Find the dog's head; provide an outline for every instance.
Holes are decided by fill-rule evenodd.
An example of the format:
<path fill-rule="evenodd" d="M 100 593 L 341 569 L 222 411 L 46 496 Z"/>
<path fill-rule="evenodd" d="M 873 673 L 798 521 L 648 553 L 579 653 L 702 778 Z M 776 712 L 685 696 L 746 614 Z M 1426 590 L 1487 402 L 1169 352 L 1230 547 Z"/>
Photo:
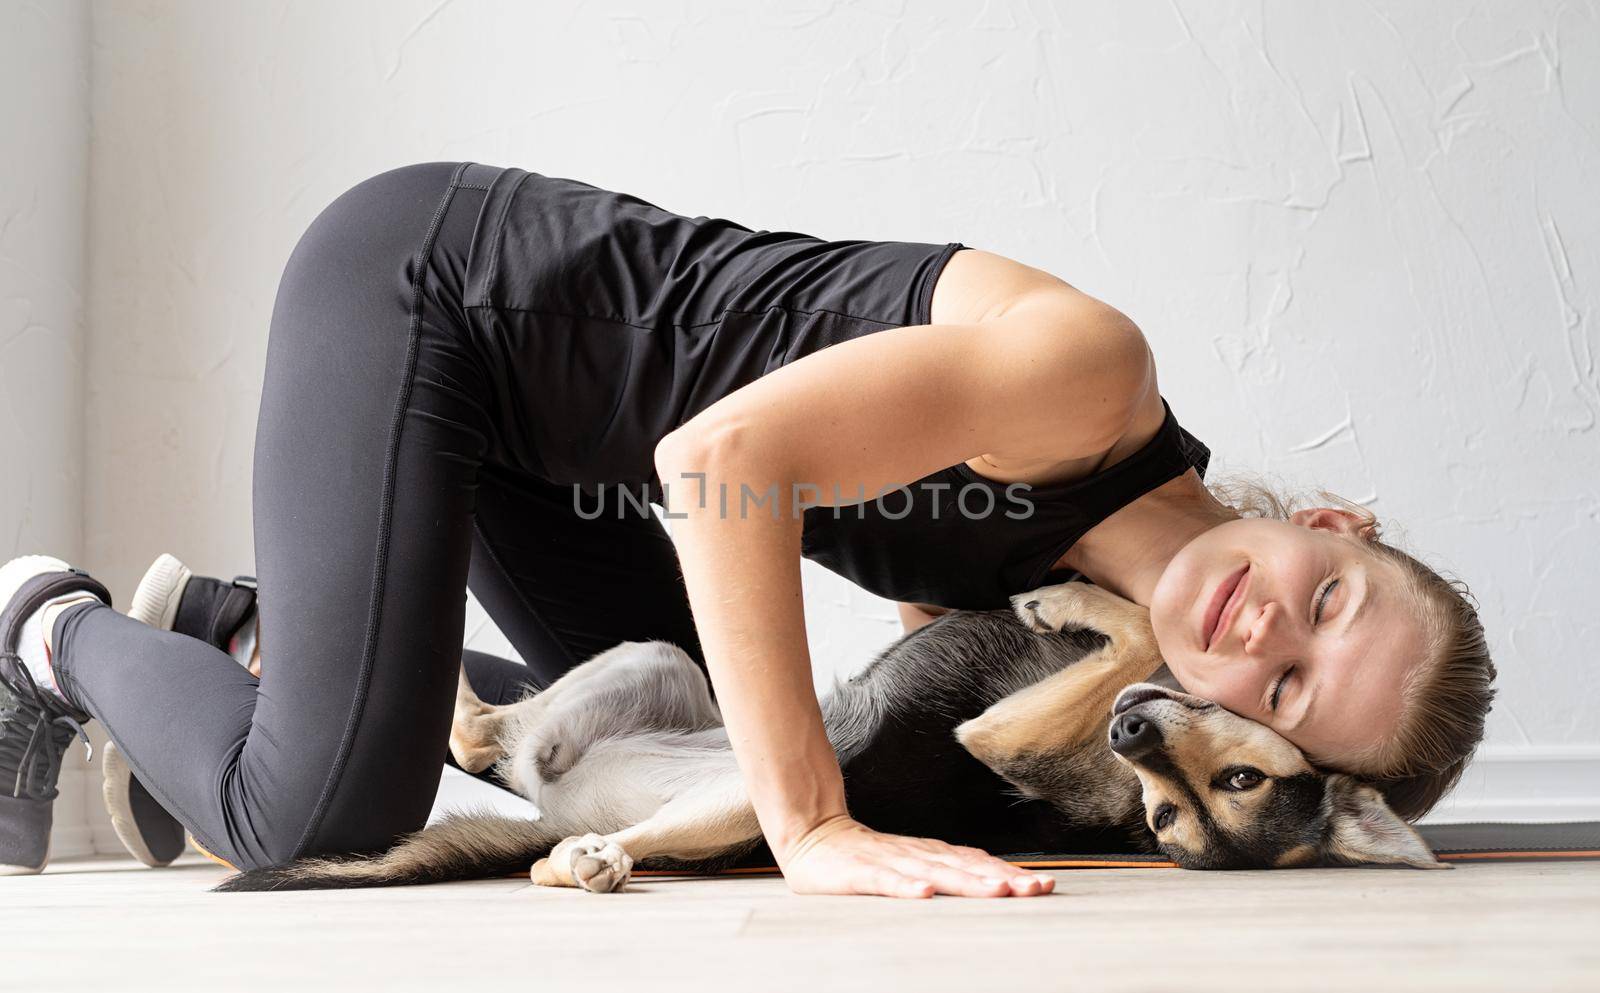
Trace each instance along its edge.
<path fill-rule="evenodd" d="M 1163 853 L 1187 869 L 1222 869 L 1382 863 L 1427 868 L 1443 868 L 1418 834 L 1391 810 L 1377 790 L 1348 775 L 1324 772 L 1312 766 L 1297 747 L 1265 726 L 1236 715 L 1211 702 L 1150 684 L 1127 687 L 1115 700 L 1108 736 L 1113 753 L 1135 771 L 1141 783 L 1146 822 Z"/>

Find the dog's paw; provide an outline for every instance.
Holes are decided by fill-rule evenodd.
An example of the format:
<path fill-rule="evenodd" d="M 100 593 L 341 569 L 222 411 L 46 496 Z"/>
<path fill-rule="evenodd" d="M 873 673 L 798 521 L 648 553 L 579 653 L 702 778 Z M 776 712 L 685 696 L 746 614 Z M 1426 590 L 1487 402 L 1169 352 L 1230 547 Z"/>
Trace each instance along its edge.
<path fill-rule="evenodd" d="M 498 740 L 481 733 L 475 728 L 463 728 L 458 726 L 452 728 L 449 745 L 452 756 L 464 771 L 474 774 L 487 770 L 503 757 L 504 752 Z"/>
<path fill-rule="evenodd" d="M 620 891 L 631 879 L 632 859 L 619 846 L 598 835 L 589 834 L 566 839 L 557 845 L 547 858 L 536 863 L 530 874 L 532 881 L 542 885 L 576 887 L 596 894 Z"/>
<path fill-rule="evenodd" d="M 1107 617 L 1108 611 L 1121 611 L 1121 600 L 1090 584 L 1078 582 L 1069 582 L 1040 588 L 1010 597 L 1014 612 L 1026 627 L 1038 633 L 1054 633 L 1070 627 L 1104 631 L 1104 623 L 1096 620 Z"/>
<path fill-rule="evenodd" d="M 579 887 L 592 893 L 606 893 L 621 890 L 631 879 L 632 859 L 620 847 L 595 836 L 587 836 L 583 844 L 575 846 L 570 857 L 571 874 Z"/>

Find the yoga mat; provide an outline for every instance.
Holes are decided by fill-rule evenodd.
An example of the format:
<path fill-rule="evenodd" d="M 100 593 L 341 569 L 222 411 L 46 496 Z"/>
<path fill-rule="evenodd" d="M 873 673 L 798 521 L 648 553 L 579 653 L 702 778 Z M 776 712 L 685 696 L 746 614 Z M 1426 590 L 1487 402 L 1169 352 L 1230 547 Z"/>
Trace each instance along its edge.
<path fill-rule="evenodd" d="M 1418 829 L 1441 861 L 1456 863 L 1503 861 L 1554 861 L 1600 859 L 1600 821 L 1531 824 L 1496 822 L 1426 825 Z M 1058 870 L 1093 868 L 1174 869 L 1179 866 L 1156 853 L 1130 854 L 1056 853 L 1007 853 L 1005 860 L 1022 868 Z M 634 878 L 777 875 L 776 866 L 744 866 L 706 873 L 672 869 L 634 869 Z M 191 837 L 191 845 L 212 861 L 231 869 L 230 864 L 206 851 Z"/>
<path fill-rule="evenodd" d="M 1482 822 L 1458 824 L 1423 825 L 1418 829 L 1441 861 L 1453 863 L 1501 861 L 1544 861 L 1600 859 L 1600 822 L 1524 823 Z M 1002 858 L 1022 868 L 1059 870 L 1093 868 L 1171 869 L 1179 866 L 1157 853 L 1125 854 L 1057 853 L 1008 853 Z M 729 868 L 708 875 L 770 875 L 778 873 L 775 866 Z M 634 877 L 689 877 L 703 874 L 677 870 L 635 869 Z"/>

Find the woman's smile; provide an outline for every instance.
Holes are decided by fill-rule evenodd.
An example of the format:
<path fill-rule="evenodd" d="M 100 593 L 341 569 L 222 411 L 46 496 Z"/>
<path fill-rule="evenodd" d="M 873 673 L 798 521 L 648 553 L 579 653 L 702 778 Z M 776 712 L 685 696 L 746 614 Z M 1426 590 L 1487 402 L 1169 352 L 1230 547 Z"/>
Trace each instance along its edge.
<path fill-rule="evenodd" d="M 1216 639 L 1218 631 L 1226 631 L 1243 605 L 1245 593 L 1248 587 L 1251 567 L 1249 563 L 1224 578 L 1217 586 L 1202 617 L 1201 628 L 1201 643 L 1204 651 L 1209 652 Z"/>

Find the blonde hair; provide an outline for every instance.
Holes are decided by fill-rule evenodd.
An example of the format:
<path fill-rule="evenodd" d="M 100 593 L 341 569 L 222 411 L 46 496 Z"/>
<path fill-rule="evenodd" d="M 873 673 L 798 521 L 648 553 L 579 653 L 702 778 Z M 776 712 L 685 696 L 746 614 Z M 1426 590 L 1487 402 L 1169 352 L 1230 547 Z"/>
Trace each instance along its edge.
<path fill-rule="evenodd" d="M 1443 575 L 1380 537 L 1381 526 L 1371 510 L 1328 491 L 1314 493 L 1323 505 L 1340 507 L 1364 520 L 1356 533 L 1374 555 L 1396 567 L 1423 621 L 1426 648 L 1421 662 L 1411 667 L 1402 684 L 1402 714 L 1397 730 L 1388 740 L 1377 742 L 1351 760 L 1356 772 L 1373 779 L 1395 811 L 1410 820 L 1428 812 L 1455 785 L 1484 736 L 1486 720 L 1495 692 L 1491 685 L 1496 675 L 1477 608 L 1477 602 L 1463 581 Z M 1287 521 L 1295 510 L 1311 503 L 1255 477 L 1232 475 L 1206 484 L 1214 497 L 1243 516 Z"/>

